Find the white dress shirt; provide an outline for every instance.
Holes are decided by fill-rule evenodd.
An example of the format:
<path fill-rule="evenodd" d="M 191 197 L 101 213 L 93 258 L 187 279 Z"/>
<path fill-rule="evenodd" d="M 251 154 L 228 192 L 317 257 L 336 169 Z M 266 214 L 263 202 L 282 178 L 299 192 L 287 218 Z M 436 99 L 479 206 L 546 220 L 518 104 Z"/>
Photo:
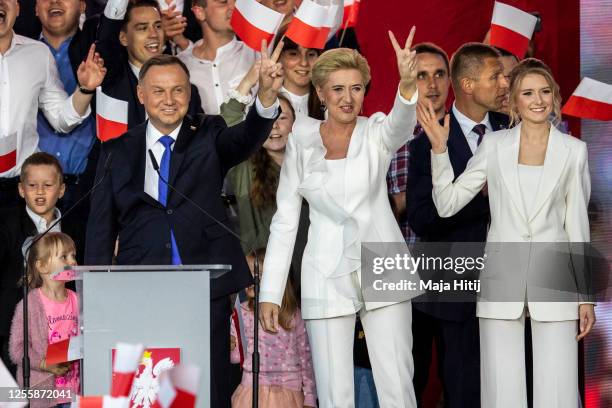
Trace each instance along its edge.
<path fill-rule="evenodd" d="M 47 221 L 42 217 L 37 214 L 33 211 L 26 205 L 26 211 L 28 215 L 33 222 L 36 227 L 38 234 L 43 233 L 47 229 L 50 224 L 54 222 L 61 217 L 61 211 L 57 208 L 54 209 L 54 217 L 52 222 L 48 225 Z M 61 221 L 51 229 L 51 232 L 61 232 Z"/>
<path fill-rule="evenodd" d="M 190 80 L 197 88 L 199 92 L 203 109 L 206 114 L 219 114 L 221 105 L 225 100 L 229 90 L 236 88 L 251 67 L 256 57 L 256 52 L 234 37 L 229 43 L 217 49 L 216 56 L 213 61 L 202 59 L 194 56 L 193 52 L 204 40 L 199 40 L 194 46 L 178 54 L 178 58 L 182 60 L 190 71 Z"/>
<path fill-rule="evenodd" d="M 308 104 L 309 92 L 304 95 L 298 95 L 293 93 L 289 91 L 284 87 L 282 87 L 280 92 L 288 98 L 292 106 L 296 113 L 302 114 L 308 116 L 309 112 L 308 111 Z"/>
<path fill-rule="evenodd" d="M 161 166 L 161 161 L 165 148 L 159 139 L 166 134 L 162 134 L 159 130 L 148 120 L 146 132 L 146 150 L 145 154 L 146 158 L 145 179 L 144 192 L 159 202 L 158 191 L 159 176 L 154 168 L 148 153 L 149 149 L 153 152 L 158 165 Z M 177 128 L 168 135 L 175 141 L 170 148 L 173 151 L 182 123 Z"/>
<path fill-rule="evenodd" d="M 146 132 L 146 141 L 145 162 L 146 162 L 144 192 L 159 202 L 158 192 L 159 174 L 155 171 L 148 152 L 150 148 L 158 164 L 161 167 L 161 161 L 165 148 L 159 140 L 162 136 L 167 136 L 161 132 L 148 120 Z M 265 109 L 257 97 L 255 103 L 258 114 L 263 118 L 270 119 L 276 115 L 279 107 L 278 99 L 270 106 Z M 170 146 L 172 152 L 173 150 L 182 124 L 181 122 L 171 133 L 167 135 L 176 141 Z"/>
<path fill-rule="evenodd" d="M 486 133 L 494 131 L 493 130 L 489 120 L 489 115 L 487 111 L 487 113 L 481 122 L 476 122 L 472 120 L 458 110 L 454 102 L 452 106 L 452 111 L 460 126 L 473 154 L 475 152 L 478 146 L 478 141 L 479 135 L 471 130 L 477 125 L 480 124 L 484 124 L 486 128 Z"/>
<path fill-rule="evenodd" d="M 59 132 L 67 133 L 89 116 L 90 109 L 81 117 L 75 110 L 72 103 L 72 97 L 68 97 L 60 80 L 55 61 L 48 47 L 43 43 L 13 33 L 11 46 L 4 54 L 0 54 L 0 156 L 4 156 L 16 150 L 16 165 L 9 169 L 0 173 L 0 177 L 7 178 L 18 176 L 22 164 L 26 158 L 36 151 L 38 147 L 37 118 L 38 109 L 40 108 L 52 127 Z"/>

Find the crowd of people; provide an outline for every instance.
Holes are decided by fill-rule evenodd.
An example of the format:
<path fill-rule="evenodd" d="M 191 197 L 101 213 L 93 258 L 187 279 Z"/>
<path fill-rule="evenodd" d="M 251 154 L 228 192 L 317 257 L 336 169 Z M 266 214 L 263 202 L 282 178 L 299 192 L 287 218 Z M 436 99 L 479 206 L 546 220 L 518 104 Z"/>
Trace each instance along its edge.
<path fill-rule="evenodd" d="M 230 23 L 235 0 L 195 0 L 181 9 L 151 0 L 108 0 L 101 14 L 83 20 L 84 0 L 36 0 L 34 13 L 43 28 L 31 39 L 13 30 L 21 8 L 18 0 L 0 0 L 0 341 L 2 361 L 21 380 L 23 348 L 22 284 L 29 288 L 30 350 L 32 388 L 79 390 L 79 363 L 45 364 L 46 346 L 78 334 L 78 299 L 71 287 L 51 278 L 54 272 L 76 264 L 231 264 L 231 272 L 211 282 L 211 407 L 251 406 L 254 311 L 253 268 L 261 261 L 260 407 L 367 407 L 356 387 L 355 365 L 364 357 L 354 355 L 357 323 L 366 339 L 368 372 L 375 385 L 371 406 L 416 407 L 422 404 L 435 345 L 445 407 L 527 407 L 524 331 L 529 323 L 533 334 L 533 407 L 579 407 L 578 343 L 595 324 L 594 304 L 587 298 L 547 304 L 530 297 L 527 269 L 516 275 L 524 294 L 523 302 L 371 302 L 363 298 L 361 244 L 368 241 L 402 243 L 435 242 L 589 242 L 590 177 L 585 143 L 558 130 L 561 96 L 548 65 L 481 43 L 465 43 L 450 57 L 434 43 L 413 44 L 415 27 L 404 42 L 388 32 L 400 79 L 391 112 L 360 117 L 371 76 L 367 60 L 355 49 L 329 46 L 327 51 L 305 47 L 284 36 L 299 1 L 260 1 L 286 16 L 273 42 L 254 51 L 236 37 Z M 95 89 L 126 107 L 126 134 L 100 143 L 95 120 Z M 237 328 L 232 317 L 235 294 L 246 290 L 236 311 L 245 325 Z M 61 222 L 25 252 L 25 239 L 45 232 L 61 216 Z M 69 399 L 31 401 L 33 407 L 63 406 Z M 232 381 L 232 363 L 241 365 L 242 381 Z M 486 272 L 504 269 L 490 261 Z M 446 104 L 451 86 L 455 100 Z"/>

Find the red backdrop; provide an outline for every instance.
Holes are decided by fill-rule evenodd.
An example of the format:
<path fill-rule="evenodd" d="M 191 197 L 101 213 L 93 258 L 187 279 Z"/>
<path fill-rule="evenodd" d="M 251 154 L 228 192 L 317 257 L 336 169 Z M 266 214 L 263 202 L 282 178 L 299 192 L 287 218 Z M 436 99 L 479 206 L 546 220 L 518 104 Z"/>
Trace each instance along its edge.
<path fill-rule="evenodd" d="M 368 115 L 377 111 L 387 112 L 391 107 L 399 78 L 397 72 L 395 56 L 387 35 L 387 30 L 392 30 L 401 41 L 405 40 L 412 25 L 417 25 L 415 42 L 431 41 L 439 45 L 450 55 L 464 42 L 482 41 L 490 26 L 494 1 L 466 0 L 459 2 L 444 0 L 413 1 L 409 0 L 362 0 L 359 17 L 359 22 L 356 28 L 359 44 L 371 67 L 372 73 L 371 89 L 366 100 L 364 112 Z M 579 0 L 505 0 L 504 2 L 529 12 L 538 11 L 542 19 L 542 31 L 536 34 L 535 57 L 543 60 L 550 66 L 560 86 L 563 99 L 569 97 L 579 82 L 580 63 L 579 10 Z M 579 121 L 570 120 L 572 134 L 579 135 Z"/>

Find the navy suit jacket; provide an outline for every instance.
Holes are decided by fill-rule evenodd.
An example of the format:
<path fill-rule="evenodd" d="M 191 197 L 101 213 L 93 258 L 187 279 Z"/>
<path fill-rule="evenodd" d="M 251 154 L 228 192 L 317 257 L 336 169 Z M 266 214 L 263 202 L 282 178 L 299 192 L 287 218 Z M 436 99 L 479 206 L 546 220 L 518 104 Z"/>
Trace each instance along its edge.
<path fill-rule="evenodd" d="M 423 242 L 485 242 L 490 216 L 488 199 L 484 194 L 480 193 L 457 214 L 448 218 L 443 218 L 439 216 L 432 198 L 431 151 L 431 145 L 424 130 L 409 144 L 409 159 L 406 192 L 406 207 L 407 217 L 410 227 Z M 464 171 L 472 153 L 466 138 L 457 120 L 451 110 L 450 115 L 450 131 L 447 145 L 450 159 L 456 179 Z M 436 317 L 454 321 L 462 321 L 475 315 L 475 303 L 421 303 L 415 302 L 415 307 Z M 494 131 L 506 128 L 508 124 L 508 116 L 500 113 L 489 112 L 489 121 Z"/>
<path fill-rule="evenodd" d="M 116 264 L 171 264 L 170 229 L 172 227 L 183 264 L 232 264 L 232 271 L 211 282 L 211 299 L 236 292 L 252 283 L 252 278 L 238 240 L 174 191 L 168 189 L 167 208 L 144 192 L 146 135 L 146 121 L 116 139 L 103 143 L 96 179 L 101 179 L 107 156 L 112 154 L 110 169 L 104 181 L 93 193 L 87 231 L 85 264 L 111 264 L 116 237 L 120 241 Z M 222 183 L 228 169 L 246 159 L 261 146 L 269 134 L 275 119 L 265 119 L 259 116 L 254 106 L 243 122 L 228 129 L 222 117 L 203 115 L 192 120 L 187 116 L 183 122 L 171 157 L 169 183 L 231 229 L 221 196 Z"/>

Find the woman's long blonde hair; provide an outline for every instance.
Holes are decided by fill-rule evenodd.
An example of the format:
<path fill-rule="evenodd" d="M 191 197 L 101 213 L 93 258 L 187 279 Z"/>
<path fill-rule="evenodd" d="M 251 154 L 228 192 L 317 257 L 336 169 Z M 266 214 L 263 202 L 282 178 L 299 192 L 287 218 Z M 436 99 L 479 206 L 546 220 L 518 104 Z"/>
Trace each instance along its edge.
<path fill-rule="evenodd" d="M 516 99 L 520 90 L 518 89 L 526 75 L 533 74 L 541 75 L 545 78 L 553 93 L 553 104 L 551 118 L 552 125 L 557 125 L 561 119 L 561 98 L 559 86 L 554 79 L 550 68 L 543 62 L 535 58 L 527 58 L 514 67 L 510 74 L 510 90 L 509 98 L 510 120 L 510 127 L 519 123 L 521 119 L 516 106 Z"/>

